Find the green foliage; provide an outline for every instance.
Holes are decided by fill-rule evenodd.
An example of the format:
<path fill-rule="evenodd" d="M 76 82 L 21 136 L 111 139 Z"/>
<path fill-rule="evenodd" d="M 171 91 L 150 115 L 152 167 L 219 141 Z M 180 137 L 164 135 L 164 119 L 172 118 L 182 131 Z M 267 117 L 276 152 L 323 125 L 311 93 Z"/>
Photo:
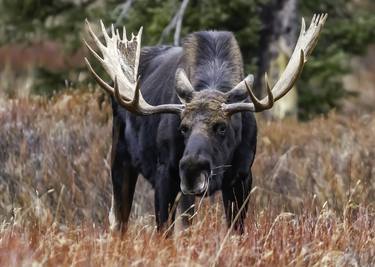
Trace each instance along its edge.
<path fill-rule="evenodd" d="M 0 0 L 0 26 L 0 44 L 12 42 L 33 42 L 48 39 L 63 43 L 68 54 L 82 48 L 83 27 L 85 18 L 89 18 L 93 23 L 97 23 L 100 17 L 107 25 L 117 20 L 118 26 L 127 25 L 128 32 L 137 31 L 142 24 L 144 26 L 143 45 L 154 45 L 160 42 L 160 38 L 163 30 L 171 20 L 180 6 L 181 1 L 173 0 L 140 0 L 134 1 L 128 13 L 122 18 L 118 18 L 122 10 L 118 7 L 126 1 L 112 0 L 108 1 L 92 0 L 75 1 L 71 0 L 25 0 Z M 298 86 L 300 91 L 299 104 L 302 118 L 306 119 L 318 114 L 325 113 L 339 105 L 339 100 L 347 94 L 343 88 L 342 76 L 350 71 L 349 60 L 354 55 L 359 55 L 364 53 L 369 43 L 375 42 L 375 27 L 374 4 L 367 0 L 356 1 L 336 0 L 308 0 L 299 2 L 301 14 L 309 21 L 313 13 L 326 12 L 330 14 L 317 47 L 303 73 Z M 182 37 L 193 31 L 217 29 L 233 31 L 238 39 L 244 58 L 246 72 L 256 72 L 259 61 L 259 53 L 263 48 L 259 46 L 260 33 L 263 26 L 260 17 L 260 10 L 269 4 L 270 0 L 207 0 L 203 1 L 191 0 L 185 13 L 182 30 Z M 38 92 L 44 91 L 57 86 L 65 87 L 64 80 L 68 79 L 66 70 L 58 73 L 49 70 L 39 71 L 36 87 Z M 173 29 L 168 36 L 164 39 L 164 43 L 173 43 Z M 77 66 L 77 70 L 83 66 Z"/>
<path fill-rule="evenodd" d="M 33 93 L 40 95 L 52 96 L 54 94 L 66 88 L 73 88 L 77 87 L 77 83 L 79 80 L 79 74 L 87 70 L 84 66 L 80 66 L 72 70 L 71 69 L 53 70 L 43 67 L 35 67 L 34 72 L 34 80 L 35 78 L 33 89 Z"/>

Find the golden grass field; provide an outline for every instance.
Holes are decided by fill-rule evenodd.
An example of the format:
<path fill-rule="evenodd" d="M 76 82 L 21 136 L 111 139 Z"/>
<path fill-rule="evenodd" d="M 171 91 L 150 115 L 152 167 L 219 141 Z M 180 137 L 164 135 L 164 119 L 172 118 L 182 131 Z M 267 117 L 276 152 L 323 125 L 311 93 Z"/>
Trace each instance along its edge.
<path fill-rule="evenodd" d="M 183 232 L 178 226 L 172 238 L 164 238 L 163 234 L 156 232 L 153 211 L 153 191 L 143 179 L 139 179 L 128 232 L 123 236 L 109 231 L 108 220 L 111 192 L 109 153 L 111 137 L 111 113 L 107 101 L 101 107 L 98 103 L 99 92 L 72 91 L 57 95 L 50 100 L 39 98 L 2 99 L 0 107 L 0 266 L 375 266 L 375 114 L 371 114 L 349 117 L 333 113 L 304 123 L 294 121 L 266 122 L 259 118 L 258 151 L 253 168 L 254 178 L 244 236 L 239 236 L 230 232 L 225 224 L 220 197 L 197 200 L 198 211 L 194 219 L 193 226 Z"/>

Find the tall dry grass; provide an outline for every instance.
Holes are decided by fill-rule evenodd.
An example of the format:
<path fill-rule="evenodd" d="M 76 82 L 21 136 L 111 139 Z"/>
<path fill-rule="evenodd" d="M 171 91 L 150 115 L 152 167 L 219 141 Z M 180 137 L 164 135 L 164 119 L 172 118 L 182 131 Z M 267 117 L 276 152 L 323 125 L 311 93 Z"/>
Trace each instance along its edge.
<path fill-rule="evenodd" d="M 359 117 L 346 117 L 332 113 L 326 118 L 319 118 L 307 123 L 299 123 L 294 121 L 264 122 L 259 118 L 259 129 L 258 150 L 254 167 L 254 187 L 251 194 L 245 234 L 241 236 L 229 233 L 225 223 L 219 195 L 203 201 L 195 218 L 192 227 L 185 231 L 176 231 L 173 238 L 165 239 L 162 234 L 156 233 L 153 212 L 153 193 L 149 185 L 141 178 L 138 183 L 129 230 L 125 236 L 109 233 L 107 215 L 109 210 L 111 190 L 109 174 L 109 152 L 111 136 L 111 118 L 109 105 L 105 104 L 100 108 L 97 100 L 99 95 L 96 91 L 86 92 L 74 91 L 55 96 L 51 101 L 41 98 L 26 98 L 3 101 L 0 110 L 0 266 L 74 265 L 79 266 L 253 266 L 375 266 L 375 137 L 375 115 L 370 114 Z"/>

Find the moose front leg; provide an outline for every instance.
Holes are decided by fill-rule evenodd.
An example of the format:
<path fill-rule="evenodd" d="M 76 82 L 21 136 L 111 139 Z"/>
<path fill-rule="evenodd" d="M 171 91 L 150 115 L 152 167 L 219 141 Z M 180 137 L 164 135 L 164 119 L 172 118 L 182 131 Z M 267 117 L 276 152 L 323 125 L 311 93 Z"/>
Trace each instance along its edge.
<path fill-rule="evenodd" d="M 134 168 L 130 165 L 130 161 L 125 149 L 126 145 L 125 144 L 123 134 L 125 125 L 119 121 L 117 117 L 114 115 L 113 126 L 113 133 L 111 161 L 111 171 L 113 191 L 112 202 L 109 217 L 110 226 L 111 230 L 118 230 L 125 231 L 127 223 L 129 219 L 138 174 Z"/>
<path fill-rule="evenodd" d="M 163 231 L 168 230 L 168 235 L 173 232 L 173 227 L 169 228 L 174 221 L 177 205 L 177 203 L 175 203 L 176 197 L 179 191 L 179 186 L 177 178 L 173 178 L 167 167 L 163 166 L 159 166 L 156 179 L 155 192 L 155 212 L 157 228 L 159 232 Z"/>
<path fill-rule="evenodd" d="M 246 217 L 248 204 L 248 200 L 247 198 L 251 190 L 252 176 L 251 171 L 250 174 L 244 179 L 237 182 L 231 187 L 224 187 L 222 190 L 223 201 L 225 210 L 228 227 L 230 227 L 234 222 L 234 227 L 235 231 L 241 234 L 244 232 L 244 221 Z M 238 220 L 234 221 L 238 213 L 239 212 Z"/>
<path fill-rule="evenodd" d="M 110 225 L 111 230 L 121 230 L 122 232 L 126 230 L 126 226 L 129 219 L 136 184 L 138 175 L 131 166 L 129 166 L 125 163 L 120 166 L 116 166 L 112 168 L 112 180 L 113 190 L 112 203 L 109 217 Z"/>

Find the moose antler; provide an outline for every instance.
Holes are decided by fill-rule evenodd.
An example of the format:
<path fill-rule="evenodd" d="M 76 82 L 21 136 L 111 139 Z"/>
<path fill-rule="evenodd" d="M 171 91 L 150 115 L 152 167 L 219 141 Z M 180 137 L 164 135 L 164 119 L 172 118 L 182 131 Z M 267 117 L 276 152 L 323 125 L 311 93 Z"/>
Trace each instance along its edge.
<path fill-rule="evenodd" d="M 328 14 L 321 14 L 317 15 L 315 14 L 312 19 L 309 29 L 306 32 L 305 28 L 306 28 L 304 19 L 302 17 L 302 25 L 300 34 L 293 52 L 286 68 L 272 89 L 270 87 L 268 81 L 267 74 L 265 74 L 265 81 L 268 95 L 261 100 L 257 99 L 251 89 L 252 84 L 249 85 L 248 77 L 246 78 L 232 90 L 237 90 L 239 86 L 245 87 L 253 103 L 242 103 L 224 104 L 223 107 L 226 112 L 230 114 L 245 111 L 259 112 L 271 108 L 274 102 L 283 97 L 294 85 L 302 71 L 303 67 L 316 44 L 320 33 L 327 18 Z M 226 93 L 230 95 L 230 92 Z"/>
<path fill-rule="evenodd" d="M 149 115 L 159 113 L 173 113 L 180 114 L 183 109 L 184 105 L 178 104 L 168 104 L 153 106 L 147 103 L 144 99 L 140 91 L 140 86 L 138 74 L 140 55 L 142 26 L 137 35 L 132 34 L 132 38 L 127 40 L 125 26 L 123 29 L 123 36 L 121 39 L 118 29 L 115 30 L 113 23 L 111 29 L 111 38 L 108 34 L 102 21 L 100 21 L 101 26 L 106 45 L 103 45 L 92 29 L 87 19 L 86 22 L 89 32 L 95 43 L 103 55 L 103 59 L 95 52 L 85 40 L 84 41 L 87 47 L 90 51 L 99 61 L 114 82 L 114 88 L 108 84 L 95 72 L 87 58 L 85 58 L 86 63 L 90 71 L 100 86 L 114 97 L 118 103 L 131 112 L 142 115 Z"/>

